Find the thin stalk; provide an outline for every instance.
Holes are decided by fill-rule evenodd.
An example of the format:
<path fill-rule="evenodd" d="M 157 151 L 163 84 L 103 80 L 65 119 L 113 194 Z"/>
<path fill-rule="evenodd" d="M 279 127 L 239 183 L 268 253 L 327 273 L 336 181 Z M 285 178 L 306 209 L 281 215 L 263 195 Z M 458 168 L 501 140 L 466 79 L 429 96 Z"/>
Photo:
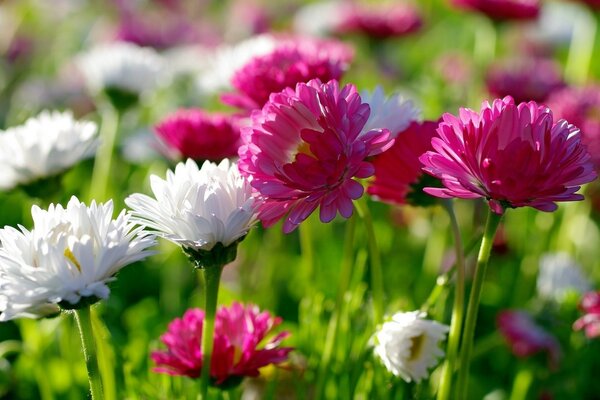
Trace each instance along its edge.
<path fill-rule="evenodd" d="M 456 280 L 455 293 L 449 334 L 447 348 L 447 356 L 443 367 L 439 390 L 437 396 L 437 400 L 448 400 L 451 394 L 452 380 L 458 353 L 464 312 L 465 284 L 465 261 L 461 235 L 451 199 L 443 202 L 444 207 L 448 213 L 454 238 L 456 258 Z"/>
<path fill-rule="evenodd" d="M 102 113 L 101 117 L 102 121 L 100 136 L 101 143 L 96 155 L 94 164 L 89 193 L 90 199 L 96 199 L 102 201 L 107 200 L 107 189 L 118 128 L 119 122 L 119 112 L 113 107 L 109 105 L 102 108 Z"/>
<path fill-rule="evenodd" d="M 214 341 L 213 340 L 215 319 L 220 281 L 223 266 L 216 265 L 201 269 L 205 282 L 205 317 L 203 327 L 201 348 L 203 357 L 201 373 L 200 392 L 203 400 L 208 400 L 208 390 L 211 366 L 211 361 Z"/>
<path fill-rule="evenodd" d="M 93 332 L 90 307 L 88 306 L 74 311 L 75 317 L 81 338 L 83 351 L 87 369 L 91 396 L 92 400 L 103 400 L 104 398 L 103 390 L 97 355 L 96 345 Z"/>
<path fill-rule="evenodd" d="M 585 83 L 587 79 L 594 50 L 594 43 L 596 35 L 597 23 L 595 16 L 588 12 L 582 10 L 578 13 L 572 34 L 565 70 L 565 76 L 568 82 L 572 84 L 576 84 L 580 85 Z"/>
<path fill-rule="evenodd" d="M 509 400 L 526 400 L 531 385 L 534 379 L 534 375 L 532 370 L 528 367 L 524 367 L 519 370 L 516 375 L 514 381 L 511 393 Z"/>
<path fill-rule="evenodd" d="M 481 293 L 488 263 L 492 248 L 494 238 L 502 216 L 495 213 L 489 208 L 483 237 L 480 248 L 477 261 L 474 278 L 470 294 L 463 333 L 459 365 L 457 389 L 457 398 L 462 399 L 467 399 L 467 387 L 469 372 L 470 357 L 473 344 L 474 332 L 476 324 Z"/>
<path fill-rule="evenodd" d="M 309 282 L 314 283 L 314 249 L 312 237 L 312 231 L 310 221 L 306 221 L 299 226 L 300 245 L 304 270 L 306 271 L 308 276 Z"/>

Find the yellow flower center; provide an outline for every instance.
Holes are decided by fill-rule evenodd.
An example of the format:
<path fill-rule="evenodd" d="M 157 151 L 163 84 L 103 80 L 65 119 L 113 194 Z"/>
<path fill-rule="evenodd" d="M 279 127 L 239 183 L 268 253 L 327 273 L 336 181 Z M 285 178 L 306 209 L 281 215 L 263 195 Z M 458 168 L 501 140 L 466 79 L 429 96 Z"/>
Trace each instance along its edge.
<path fill-rule="evenodd" d="M 66 248 L 64 252 L 64 256 L 70 261 L 71 261 L 73 265 L 77 268 L 80 273 L 81 271 L 81 266 L 73 253 L 69 248 Z"/>
<path fill-rule="evenodd" d="M 413 361 L 419 359 L 423 350 L 425 340 L 425 336 L 426 335 L 422 334 L 411 338 L 411 352 L 410 356 L 408 360 Z"/>

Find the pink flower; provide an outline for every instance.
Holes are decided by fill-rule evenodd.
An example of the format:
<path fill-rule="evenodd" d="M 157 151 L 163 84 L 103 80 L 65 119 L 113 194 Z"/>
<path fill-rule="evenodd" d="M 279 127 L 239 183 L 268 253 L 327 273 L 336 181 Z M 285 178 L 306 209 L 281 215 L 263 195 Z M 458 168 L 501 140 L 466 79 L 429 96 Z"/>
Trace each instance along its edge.
<path fill-rule="evenodd" d="M 487 198 L 494 213 L 502 214 L 506 208 L 529 206 L 544 211 L 553 211 L 557 208 L 556 201 L 573 201 L 582 200 L 583 196 L 576 193 L 580 186 L 596 178 L 590 156 L 581 141 L 581 135 L 578 128 L 564 120 L 554 123 L 552 112 L 546 106 L 540 106 L 534 102 L 515 104 L 510 96 L 501 100 L 496 99 L 491 106 L 487 101 L 483 103 L 480 113 L 461 107 L 459 117 L 446 113 L 437 130 L 439 136 L 432 139 L 433 151 L 429 151 L 420 157 L 426 172 L 441 179 L 445 188 L 424 188 L 426 192 L 438 197 L 447 198 L 455 197 L 468 199 L 482 197 Z"/>
<path fill-rule="evenodd" d="M 565 119 L 579 127 L 582 133 L 583 141 L 587 147 L 590 154 L 595 165 L 596 171 L 600 171 L 600 85 L 589 85 L 581 88 L 568 87 L 553 93 L 546 102 L 548 106 L 552 108 L 557 117 Z"/>
<path fill-rule="evenodd" d="M 493 65 L 487 73 L 486 82 L 488 90 L 493 96 L 502 98 L 509 95 L 513 97 L 516 102 L 530 101 L 543 102 L 554 91 L 564 86 L 564 82 L 561 76 L 561 73 L 556 63 L 549 59 L 533 58 L 528 59 L 519 59 L 508 62 Z"/>
<path fill-rule="evenodd" d="M 281 323 L 281 318 L 273 317 L 267 312 L 260 312 L 257 306 L 234 303 L 229 307 L 222 307 L 217 311 L 215 321 L 214 346 L 211 362 L 210 378 L 215 385 L 225 385 L 247 376 L 259 376 L 259 369 L 270 364 L 278 364 L 287 360 L 288 354 L 294 349 L 287 347 L 279 347 L 280 342 L 288 336 L 288 332 L 282 332 L 271 339 L 259 350 L 259 345 L 274 328 Z M 167 347 L 167 351 L 155 351 L 150 356 L 156 364 L 155 372 L 192 377 L 196 378 L 200 376 L 202 367 L 202 353 L 201 349 L 202 329 L 205 315 L 202 309 L 189 309 L 182 318 L 176 318 L 169 325 L 167 332 L 160 339 Z"/>
<path fill-rule="evenodd" d="M 518 357 L 525 358 L 540 352 L 547 352 L 550 365 L 555 369 L 561 356 L 561 350 L 560 345 L 555 337 L 534 322 L 531 316 L 527 312 L 519 310 L 504 310 L 497 317 L 497 324 L 501 334 L 509 345 L 513 353 Z"/>
<path fill-rule="evenodd" d="M 160 18 L 152 18 L 148 16 L 134 15 L 124 15 L 121 19 L 115 36 L 117 40 L 133 43 L 142 46 L 153 47 L 159 49 L 165 49 L 174 46 L 193 42 L 199 40 L 199 33 L 190 22 L 180 16 L 172 15 L 168 13 L 162 13 Z"/>
<path fill-rule="evenodd" d="M 374 180 L 369 185 L 367 192 L 375 197 L 387 202 L 398 204 L 421 204 L 416 197 L 423 192 L 416 187 L 423 177 L 430 177 L 423 173 L 419 157 L 428 150 L 432 150 L 431 139 L 436 133 L 438 122 L 426 121 L 422 123 L 413 122 L 404 132 L 399 134 L 391 148 L 375 157 L 372 162 L 375 168 Z"/>
<path fill-rule="evenodd" d="M 578 0 L 578 1 L 586 4 L 592 8 L 599 9 L 600 9 L 600 0 Z"/>
<path fill-rule="evenodd" d="M 400 4 L 386 5 L 369 4 L 368 6 L 354 5 L 345 9 L 345 13 L 336 30 L 341 33 L 360 33 L 373 38 L 380 39 L 403 36 L 417 31 L 422 25 L 422 19 L 416 10 L 412 7 L 406 4 L 398 3 Z"/>
<path fill-rule="evenodd" d="M 540 10 L 540 0 L 451 0 L 452 4 L 462 8 L 478 11 L 486 15 L 490 18 L 496 20 L 529 20 L 538 18 Z"/>
<path fill-rule="evenodd" d="M 155 126 L 156 135 L 169 147 L 177 151 L 182 158 L 191 158 L 197 160 L 208 160 L 215 161 L 236 156 L 240 142 L 240 129 L 234 116 L 218 113 L 210 114 L 200 109 L 181 109 L 167 116 Z"/>
<path fill-rule="evenodd" d="M 353 213 L 353 201 L 363 195 L 363 186 L 352 178 L 368 178 L 374 174 L 373 165 L 364 160 L 369 156 L 379 153 L 390 147 L 393 141 L 390 131 L 386 129 L 363 130 L 370 114 L 370 105 L 363 103 L 354 85 L 349 84 L 340 89 L 337 80 L 323 84 L 318 79 L 306 83 L 299 83 L 294 90 L 289 88 L 272 95 L 263 108 L 253 112 L 251 127 L 241 129 L 244 145 L 240 147 L 240 171 L 251 178 L 251 185 L 265 197 L 259 216 L 265 226 L 270 226 L 286 215 L 283 228 L 286 233 L 291 232 L 314 211 L 320 206 L 320 218 L 324 223 L 333 220 L 337 213 L 348 219 Z"/>
<path fill-rule="evenodd" d="M 584 312 L 584 314 L 581 318 L 577 319 L 573 325 L 573 329 L 578 330 L 584 329 L 587 337 L 591 339 L 593 338 L 600 337 L 600 292 L 588 292 L 583 297 L 579 306 L 580 310 Z"/>
<path fill-rule="evenodd" d="M 281 91 L 287 87 L 293 87 L 298 83 L 316 79 L 327 81 L 334 79 L 339 80 L 346 69 L 353 56 L 352 49 L 338 41 L 307 38 L 291 38 L 289 39 L 280 39 L 273 51 L 265 55 L 256 57 L 234 73 L 232 84 L 237 92 L 224 94 L 221 99 L 226 104 L 244 109 L 249 111 L 261 108 L 269 99 L 269 94 Z"/>

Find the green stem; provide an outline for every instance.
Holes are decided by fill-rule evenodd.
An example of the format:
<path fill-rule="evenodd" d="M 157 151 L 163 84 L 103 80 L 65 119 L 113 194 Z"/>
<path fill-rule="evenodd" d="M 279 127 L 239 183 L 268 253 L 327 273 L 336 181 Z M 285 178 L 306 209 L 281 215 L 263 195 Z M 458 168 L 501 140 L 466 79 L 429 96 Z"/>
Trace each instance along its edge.
<path fill-rule="evenodd" d="M 449 215 L 454 239 L 456 258 L 456 283 L 451 322 L 448 340 L 446 360 L 443 367 L 439 390 L 437 396 L 437 400 L 447 400 L 450 398 L 453 375 L 457 358 L 464 312 L 465 282 L 465 264 L 463 248 L 460 230 L 453 207 L 451 199 L 443 202 L 443 204 Z"/>
<path fill-rule="evenodd" d="M 89 306 L 74 311 L 81 338 L 83 351 L 87 369 L 91 396 L 92 400 L 103 400 L 104 398 L 103 389 L 101 380 L 96 347 L 93 331 L 91 317 L 91 311 Z"/>
<path fill-rule="evenodd" d="M 594 50 L 594 44 L 597 26 L 596 18 L 588 12 L 580 11 L 575 23 L 569 48 L 569 52 L 565 68 L 565 76 L 568 82 L 572 84 L 583 84 L 586 82 Z"/>
<path fill-rule="evenodd" d="M 101 143 L 96 155 L 94 165 L 89 193 L 90 199 L 96 199 L 100 201 L 107 200 L 107 190 L 113 156 L 118 128 L 119 122 L 119 112 L 113 107 L 108 105 L 102 108 L 102 122 L 100 136 Z"/>
<path fill-rule="evenodd" d="M 311 286 L 313 286 L 314 278 L 314 248 L 312 238 L 312 232 L 311 228 L 310 221 L 306 221 L 306 222 L 300 225 L 299 228 L 300 245 L 302 257 L 303 265 L 303 269 L 306 273 L 309 282 L 311 282 Z"/>
<path fill-rule="evenodd" d="M 511 393 L 509 400 L 526 400 L 529 389 L 533 381 L 534 377 L 533 371 L 529 367 L 524 367 L 519 370 L 516 375 L 514 381 Z"/>
<path fill-rule="evenodd" d="M 221 275 L 223 268 L 221 264 L 204 268 L 201 270 L 204 276 L 205 282 L 205 317 L 203 327 L 201 347 L 203 356 L 201 373 L 200 392 L 203 400 L 208 400 L 208 390 L 211 366 L 211 362 L 213 347 L 214 326 L 217 304 L 219 287 Z"/>
<path fill-rule="evenodd" d="M 490 209 L 489 210 L 483 237 L 477 261 L 474 278 L 470 294 L 467 310 L 460 354 L 460 359 L 458 375 L 457 390 L 458 395 L 456 398 L 463 399 L 467 399 L 467 387 L 468 381 L 470 356 L 473 345 L 473 341 L 481 293 L 485 275 L 492 248 L 494 238 L 502 216 L 495 213 Z"/>

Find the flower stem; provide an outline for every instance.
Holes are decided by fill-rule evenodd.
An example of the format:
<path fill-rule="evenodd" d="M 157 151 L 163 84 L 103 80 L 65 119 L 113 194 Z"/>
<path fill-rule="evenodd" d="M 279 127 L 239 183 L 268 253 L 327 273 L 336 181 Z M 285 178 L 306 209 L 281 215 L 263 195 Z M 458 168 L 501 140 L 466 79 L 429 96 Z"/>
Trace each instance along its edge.
<path fill-rule="evenodd" d="M 460 358 L 457 385 L 457 398 L 462 399 L 467 399 L 467 387 L 469 372 L 470 355 L 473 345 L 474 332 L 475 328 L 483 283 L 493 243 L 494 238 L 502 216 L 489 209 L 485 229 L 478 256 L 473 283 L 470 294 L 467 310 L 460 354 Z"/>
<path fill-rule="evenodd" d="M 591 62 L 593 58 L 594 46 L 595 36 L 596 38 L 597 22 L 595 16 L 588 12 L 581 10 L 578 13 L 572 34 L 568 55 L 565 68 L 565 76 L 568 82 L 572 84 L 576 84 L 580 85 L 585 83 L 587 79 Z"/>
<path fill-rule="evenodd" d="M 102 108 L 102 122 L 100 136 L 101 143 L 95 158 L 89 193 L 90 199 L 96 199 L 100 201 L 107 200 L 107 189 L 118 128 L 119 122 L 119 112 L 113 107 L 108 105 Z"/>
<path fill-rule="evenodd" d="M 104 398 L 103 389 L 101 380 L 96 347 L 93 331 L 91 317 L 91 311 L 89 306 L 74 311 L 77 324 L 81 338 L 83 351 L 87 369 L 91 396 L 92 400 L 103 400 Z"/>
<path fill-rule="evenodd" d="M 437 400 L 448 400 L 451 394 L 452 378 L 455 368 L 462 326 L 464 312 L 465 282 L 465 265 L 464 254 L 460 230 L 451 200 L 445 200 L 443 204 L 448 213 L 454 238 L 456 258 L 456 282 L 450 329 L 449 334 L 447 348 L 447 357 L 443 367 L 439 390 L 437 396 Z"/>
<path fill-rule="evenodd" d="M 217 304 L 220 281 L 223 265 L 214 265 L 201 269 L 205 280 L 205 317 L 203 327 L 201 348 L 203 356 L 201 373 L 200 392 L 202 400 L 208 400 L 208 390 L 211 366 L 211 362 L 214 340 L 214 327 Z"/>

